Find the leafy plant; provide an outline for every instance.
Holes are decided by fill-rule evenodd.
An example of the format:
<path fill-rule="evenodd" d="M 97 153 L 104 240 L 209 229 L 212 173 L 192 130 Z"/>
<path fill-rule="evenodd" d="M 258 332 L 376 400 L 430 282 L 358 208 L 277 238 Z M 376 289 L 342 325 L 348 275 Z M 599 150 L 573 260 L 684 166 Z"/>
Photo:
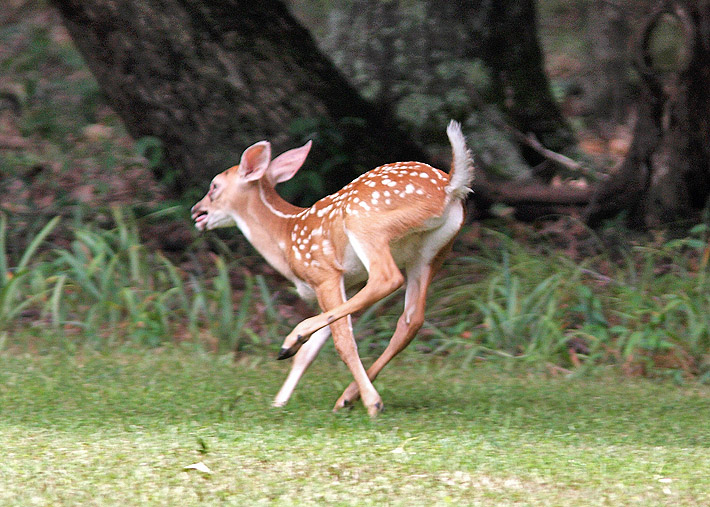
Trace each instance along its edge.
<path fill-rule="evenodd" d="M 506 351 L 510 354 L 524 356 L 538 355 L 548 357 L 558 351 L 565 338 L 559 323 L 562 321 L 558 299 L 556 292 L 560 285 L 562 275 L 554 275 L 543 280 L 529 290 L 522 290 L 520 277 L 511 273 L 508 253 L 504 250 L 502 272 L 490 281 L 487 300 L 475 302 L 483 318 L 483 322 L 487 331 L 483 343 L 489 348 Z"/>
<path fill-rule="evenodd" d="M 37 279 L 38 273 L 33 271 L 30 265 L 42 244 L 59 222 L 59 218 L 55 218 L 49 221 L 31 241 L 15 265 L 9 258 L 7 248 L 7 220 L 4 214 L 0 214 L 0 336 L 4 336 L 8 329 L 23 312 L 42 299 L 45 295 L 46 285 L 40 284 L 39 291 L 36 284 L 30 283 Z M 1 340 L 6 341 L 6 337 Z"/>

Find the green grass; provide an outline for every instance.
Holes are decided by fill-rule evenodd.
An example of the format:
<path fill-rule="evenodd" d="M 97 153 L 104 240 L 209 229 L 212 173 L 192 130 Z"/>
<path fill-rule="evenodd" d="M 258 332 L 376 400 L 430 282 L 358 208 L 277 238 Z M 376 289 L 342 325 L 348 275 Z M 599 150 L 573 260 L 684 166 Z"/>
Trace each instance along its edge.
<path fill-rule="evenodd" d="M 289 365 L 252 355 L 235 364 L 228 357 L 209 355 L 196 348 L 182 346 L 146 352 L 123 349 L 104 355 L 88 351 L 77 355 L 0 355 L 0 503 L 18 505 L 167 505 L 255 504 L 424 505 L 455 503 L 489 505 L 707 505 L 710 499 L 708 414 L 710 410 L 710 388 L 696 384 L 679 387 L 669 383 L 632 380 L 611 375 L 583 378 L 551 378 L 488 366 L 466 369 L 449 360 L 397 360 L 376 383 L 388 407 L 381 417 L 371 421 L 360 405 L 348 412 L 331 414 L 331 405 L 350 380 L 346 370 L 328 354 L 313 366 L 285 410 L 268 407 Z M 184 468 L 201 461 L 212 471 L 211 475 Z"/>

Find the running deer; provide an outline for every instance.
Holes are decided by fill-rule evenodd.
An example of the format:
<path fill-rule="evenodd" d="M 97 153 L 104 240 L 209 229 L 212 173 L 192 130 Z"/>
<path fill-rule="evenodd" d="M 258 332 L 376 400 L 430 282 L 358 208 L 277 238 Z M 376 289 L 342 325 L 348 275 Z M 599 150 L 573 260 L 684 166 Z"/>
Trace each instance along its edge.
<path fill-rule="evenodd" d="M 275 192 L 275 185 L 293 177 L 307 158 L 312 142 L 284 153 L 271 161 L 271 144 L 263 140 L 245 150 L 238 165 L 214 177 L 207 195 L 190 210 L 199 231 L 235 225 L 272 266 L 294 284 L 301 298 L 317 301 L 323 312 L 300 322 L 284 340 L 278 359 L 285 359 L 295 355 L 291 371 L 273 402 L 273 406 L 282 406 L 288 401 L 298 382 L 331 333 L 338 353 L 355 378 L 336 402 L 334 410 L 350 405 L 360 397 L 372 417 L 382 410 L 383 403 L 372 382 L 388 362 L 409 344 L 423 323 L 427 290 L 435 273 L 450 250 L 453 240 L 464 220 L 464 200 L 473 177 L 474 168 L 460 125 L 452 120 L 446 131 L 454 154 L 449 175 L 424 163 L 404 162 L 386 164 L 361 175 L 338 192 L 323 198 L 309 208 L 300 208 L 286 202 Z M 351 323 L 351 314 L 369 307 L 405 284 L 401 268 L 406 272 L 405 307 L 390 342 L 380 357 L 366 371 L 359 357 Z M 361 286 L 349 300 L 346 291 Z"/>

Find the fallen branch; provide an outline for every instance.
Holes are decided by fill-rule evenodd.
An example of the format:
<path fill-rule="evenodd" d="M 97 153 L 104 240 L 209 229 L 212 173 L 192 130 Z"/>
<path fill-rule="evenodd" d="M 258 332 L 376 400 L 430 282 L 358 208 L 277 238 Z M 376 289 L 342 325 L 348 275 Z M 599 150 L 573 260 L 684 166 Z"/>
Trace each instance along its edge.
<path fill-rule="evenodd" d="M 579 207 L 589 205 L 595 187 L 575 187 L 571 186 L 555 187 L 547 185 L 531 183 L 497 182 L 480 181 L 480 177 L 478 182 L 474 186 L 474 192 L 480 192 L 493 202 L 498 202 L 514 206 L 519 205 L 541 205 L 572 206 Z"/>
<path fill-rule="evenodd" d="M 0 136 L 0 150 L 23 150 L 29 148 L 29 143 L 26 139 L 19 136 Z"/>

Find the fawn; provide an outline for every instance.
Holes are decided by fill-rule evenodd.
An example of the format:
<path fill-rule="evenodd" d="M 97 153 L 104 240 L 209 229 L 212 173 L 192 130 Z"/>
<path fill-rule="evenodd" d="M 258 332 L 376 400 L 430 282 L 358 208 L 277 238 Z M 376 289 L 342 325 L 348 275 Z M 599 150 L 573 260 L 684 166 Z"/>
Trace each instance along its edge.
<path fill-rule="evenodd" d="M 288 401 L 300 378 L 331 334 L 337 351 L 355 378 L 336 402 L 334 410 L 350 405 L 360 396 L 371 417 L 383 409 L 383 403 L 372 382 L 391 359 L 408 345 L 423 324 L 427 289 L 448 252 L 464 220 L 464 201 L 474 174 L 472 160 L 459 124 L 453 120 L 446 130 L 452 148 L 453 160 L 448 174 L 423 163 L 403 162 L 386 164 L 363 174 L 337 192 L 321 199 L 309 208 L 296 207 L 283 200 L 275 190 L 275 185 L 293 177 L 307 157 L 312 143 L 283 153 L 272 161 L 270 142 L 260 141 L 245 150 L 238 165 L 214 177 L 207 195 L 190 210 L 199 231 L 235 225 L 270 264 L 295 285 L 300 296 L 307 300 L 316 300 L 323 312 L 299 323 L 284 340 L 278 359 L 295 356 L 291 371 L 273 402 L 273 406 L 282 406 Z M 390 342 L 380 357 L 366 371 L 359 357 L 351 323 L 351 314 L 368 307 L 393 292 L 405 283 L 401 268 L 406 274 L 404 309 Z M 346 290 L 360 286 L 365 285 L 348 300 Z"/>

